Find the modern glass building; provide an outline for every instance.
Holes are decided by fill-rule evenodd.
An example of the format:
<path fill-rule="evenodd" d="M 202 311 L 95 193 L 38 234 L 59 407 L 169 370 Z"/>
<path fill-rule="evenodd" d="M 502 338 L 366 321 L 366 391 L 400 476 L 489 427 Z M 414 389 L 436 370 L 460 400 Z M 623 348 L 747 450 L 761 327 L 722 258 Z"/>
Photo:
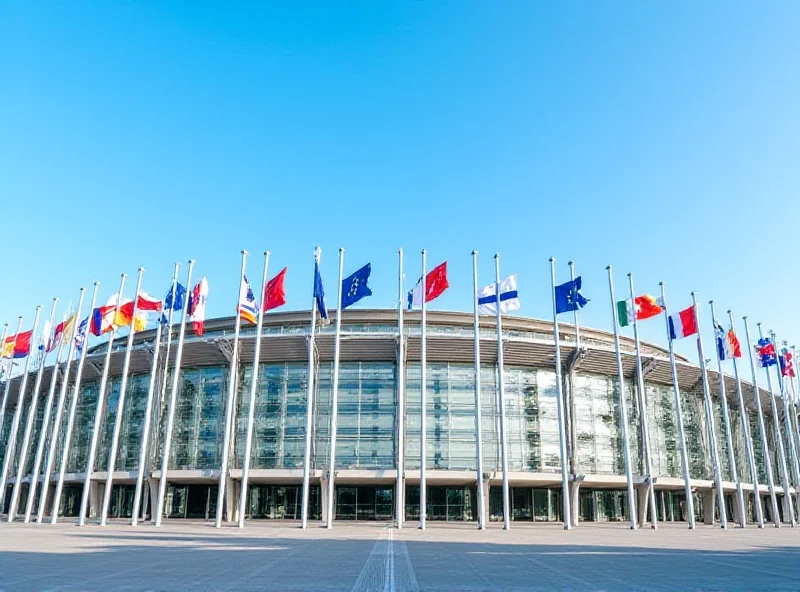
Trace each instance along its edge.
<path fill-rule="evenodd" d="M 90 482 L 90 516 L 99 514 L 114 424 L 121 423 L 110 516 L 131 517 L 135 479 L 140 469 L 145 473 L 145 515 L 151 518 L 159 480 L 167 478 L 165 517 L 207 519 L 215 516 L 222 459 L 226 398 L 230 381 L 235 380 L 236 398 L 225 513 L 228 520 L 237 519 L 256 328 L 243 326 L 237 363 L 232 364 L 233 318 L 207 321 L 204 337 L 186 336 L 167 475 L 159 472 L 175 350 L 153 357 L 155 330 L 135 335 L 123 416 L 116 417 L 126 339 L 117 339 L 111 358 L 97 458 Z M 582 327 L 579 347 L 572 324 L 560 325 L 566 416 L 567 458 L 561 458 L 552 322 L 508 316 L 504 320 L 504 399 L 512 521 L 562 521 L 561 466 L 567 463 L 574 521 L 626 521 L 629 513 L 619 388 L 613 334 Z M 404 520 L 416 520 L 420 512 L 420 318 L 417 312 L 405 313 L 403 359 L 398 359 L 400 338 L 395 310 L 354 310 L 343 313 L 339 390 L 336 466 L 329 467 L 334 336 L 333 325 L 319 327 L 316 339 L 309 514 L 313 520 L 324 517 L 328 476 L 335 471 L 334 520 L 397 520 L 397 485 L 402 482 Z M 480 372 L 475 372 L 473 317 L 469 313 L 427 312 L 427 519 L 472 522 L 478 519 L 476 459 L 476 375 L 480 376 L 484 485 L 488 520 L 503 520 L 496 327 L 493 318 L 482 318 Z M 724 377 L 730 420 L 725 422 L 720 397 L 720 376 L 710 371 L 711 416 L 705 404 L 700 368 L 679 356 L 677 366 L 696 519 L 712 522 L 717 514 L 709 423 L 713 422 L 728 517 L 738 517 L 734 462 L 747 499 L 747 520 L 755 519 L 755 495 L 761 496 L 765 520 L 773 520 L 772 493 L 779 499 L 779 518 L 788 520 L 784 470 L 788 467 L 789 494 L 795 494 L 792 451 L 800 435 L 786 429 L 783 403 L 777 398 L 778 421 L 773 417 L 773 402 L 767 390 L 759 390 L 765 429 L 762 435 L 752 384 L 743 381 L 744 409 L 740 408 L 734 379 Z M 300 513 L 308 399 L 309 312 L 266 314 L 256 386 L 254 436 L 247 497 L 247 519 L 299 519 Z M 633 341 L 621 337 L 634 486 L 642 493 L 649 476 L 655 484 L 657 520 L 686 521 L 686 501 L 673 386 L 667 350 L 642 344 L 644 393 L 638 396 Z M 101 344 L 88 354 L 76 403 L 75 425 L 68 452 L 60 515 L 76 516 L 84 483 L 106 346 Z M 0 446 L 0 459 L 12 448 L 4 512 L 8 510 L 24 429 L 19 429 L 14 447 L 7 442 L 19 398 L 19 376 L 11 381 Z M 150 373 L 154 363 L 157 369 L 150 445 L 147 457 L 139 459 Z M 24 509 L 45 406 L 39 401 L 19 505 Z M 63 418 L 57 440 L 55 467 L 47 496 L 51 500 L 64 449 L 67 418 Z M 642 442 L 642 416 L 647 418 L 651 475 L 646 474 Z M 25 426 L 35 381 L 32 376 L 22 399 L 21 426 Z M 751 443 L 760 487 L 755 491 L 746 453 Z M 44 400 L 54 367 L 44 368 L 39 398 Z M 638 521 L 649 521 L 647 505 L 637 500 Z M 403 397 L 398 391 L 400 368 L 405 374 Z M 726 425 L 730 425 L 733 459 L 729 453 Z M 752 442 L 747 442 L 742 419 L 748 423 Z M 67 388 L 67 411 L 75 389 Z M 405 419 L 403 433 L 397 429 L 400 415 Z M 767 473 L 767 458 L 771 459 L 772 484 Z M 75 377 L 75 363 L 68 378 L 70 386 Z M 398 476 L 400 452 L 405 460 Z"/>

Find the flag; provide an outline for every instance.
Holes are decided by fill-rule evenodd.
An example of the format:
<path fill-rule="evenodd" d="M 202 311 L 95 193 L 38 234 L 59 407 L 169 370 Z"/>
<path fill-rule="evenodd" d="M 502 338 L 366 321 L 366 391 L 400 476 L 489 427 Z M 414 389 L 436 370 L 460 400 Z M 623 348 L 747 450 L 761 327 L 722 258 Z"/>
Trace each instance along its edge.
<path fill-rule="evenodd" d="M 740 345 L 732 329 L 726 332 L 720 324 L 717 324 L 715 329 L 716 333 L 716 341 L 718 354 L 720 360 L 723 360 L 741 357 Z"/>
<path fill-rule="evenodd" d="M 328 315 L 326 306 L 324 289 L 318 263 L 315 260 L 314 290 L 313 295 L 316 301 L 317 308 L 319 311 L 321 317 L 326 320 L 328 319 Z"/>
<path fill-rule="evenodd" d="M 59 345 L 67 340 L 72 331 L 77 314 L 73 314 L 72 316 L 58 324 L 55 329 L 52 338 L 48 341 L 47 350 L 48 353 L 52 351 Z"/>
<path fill-rule="evenodd" d="M 18 334 L 14 337 L 12 351 L 12 358 L 23 358 L 29 355 L 31 350 L 32 331 L 33 330 Z"/>
<path fill-rule="evenodd" d="M 760 366 L 766 368 L 777 364 L 776 349 L 769 338 L 760 338 L 756 347 L 755 345 L 755 350 L 758 356 Z"/>
<path fill-rule="evenodd" d="M 698 328 L 694 305 L 683 310 L 668 317 L 669 336 L 670 340 L 680 339 L 698 333 Z"/>
<path fill-rule="evenodd" d="M 112 330 L 116 327 L 114 325 L 116 305 L 114 304 L 95 308 L 92 312 L 90 330 L 93 335 L 99 336 Z"/>
<path fill-rule="evenodd" d="M 795 377 L 795 373 L 793 365 L 793 356 L 791 352 L 786 348 L 782 348 L 781 355 L 779 359 L 780 363 L 781 375 L 785 377 Z"/>
<path fill-rule="evenodd" d="M 173 299 L 172 287 L 170 287 L 164 300 L 161 322 L 162 324 L 166 324 L 170 321 L 166 312 L 171 310 L 176 312 L 183 309 L 186 295 L 186 288 L 179 283 L 176 283 L 175 288 L 175 293 L 174 304 Z"/>
<path fill-rule="evenodd" d="M 284 286 L 284 281 L 287 269 L 285 266 L 282 271 L 270 280 L 268 282 L 264 290 L 263 307 L 264 312 L 283 306 L 286 302 Z"/>
<path fill-rule="evenodd" d="M 429 302 L 437 298 L 450 286 L 447 277 L 447 262 L 445 261 L 427 274 L 425 280 L 425 302 Z M 417 283 L 414 289 L 408 293 L 408 309 L 420 309 L 422 305 L 423 290 L 422 285 L 422 278 L 420 278 Z"/>
<path fill-rule="evenodd" d="M 518 310 L 521 306 L 518 296 L 517 287 L 517 274 L 513 274 L 501 280 L 499 284 L 500 292 L 500 313 L 506 313 L 514 310 Z M 489 315 L 490 314 L 496 314 L 497 308 L 496 284 L 493 283 L 486 286 L 482 289 L 478 298 L 478 308 L 479 314 Z"/>
<path fill-rule="evenodd" d="M 683 310 L 668 317 L 669 335 L 670 340 L 680 339 L 698 333 L 698 328 L 694 305 Z"/>
<path fill-rule="evenodd" d="M 42 331 L 38 346 L 38 351 L 44 351 L 48 353 L 51 351 L 50 346 L 53 340 L 53 328 L 51 322 L 48 320 L 46 320 L 43 325 Z"/>
<path fill-rule="evenodd" d="M 193 324 L 193 329 L 196 335 L 202 336 L 204 331 L 204 325 L 206 304 L 208 293 L 208 283 L 206 277 L 202 277 L 200 281 L 195 286 L 189 298 L 188 311 L 191 320 Z"/>
<path fill-rule="evenodd" d="M 619 325 L 623 327 L 627 326 L 635 320 L 645 320 L 653 317 L 659 314 L 663 311 L 663 305 L 661 301 L 650 295 L 642 295 L 635 298 L 634 303 L 630 299 L 617 302 Z"/>
<path fill-rule="evenodd" d="M 90 317 L 86 317 L 80 324 L 77 332 L 75 338 L 75 343 L 76 349 L 79 353 L 81 351 L 84 344 L 87 336 L 87 332 L 89 325 Z"/>
<path fill-rule="evenodd" d="M 360 269 L 342 281 L 342 299 L 341 306 L 343 310 L 365 297 L 372 296 L 372 292 L 368 285 L 368 281 L 371 271 L 371 264 L 368 263 Z"/>
<path fill-rule="evenodd" d="M 251 287 L 245 275 L 240 284 L 240 291 L 237 309 L 238 314 L 244 319 L 253 324 L 257 324 L 257 316 L 258 306 Z"/>
<path fill-rule="evenodd" d="M 137 296 L 136 305 L 137 312 L 161 312 L 163 307 L 163 306 L 161 301 L 145 292 L 139 292 Z"/>
<path fill-rule="evenodd" d="M 12 358 L 14 351 L 14 346 L 16 335 L 12 335 L 5 338 L 3 343 L 2 354 L 2 358 Z"/>
<path fill-rule="evenodd" d="M 578 310 L 584 307 L 589 301 L 579 292 L 582 286 L 582 278 L 579 276 L 574 279 L 555 287 L 556 314 Z"/>

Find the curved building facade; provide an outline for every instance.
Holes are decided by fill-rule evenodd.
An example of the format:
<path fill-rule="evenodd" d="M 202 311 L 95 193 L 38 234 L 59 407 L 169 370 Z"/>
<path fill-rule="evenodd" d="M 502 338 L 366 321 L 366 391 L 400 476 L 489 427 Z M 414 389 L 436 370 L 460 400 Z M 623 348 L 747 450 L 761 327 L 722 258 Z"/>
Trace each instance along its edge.
<path fill-rule="evenodd" d="M 562 462 L 567 464 L 574 521 L 621 521 L 629 519 L 620 398 L 613 334 L 582 327 L 578 348 L 572 324 L 560 324 L 566 415 L 567 458 L 561 459 L 552 322 L 506 316 L 503 327 L 504 393 L 511 517 L 515 521 L 562 521 Z M 164 517 L 205 519 L 215 516 L 222 458 L 228 381 L 235 380 L 236 398 L 225 512 L 227 520 L 237 519 L 256 328 L 244 324 L 240 336 L 238 364 L 231 365 L 234 318 L 208 320 L 203 338 L 187 333 L 177 395 L 168 473 L 162 476 L 160 469 L 175 347 L 159 354 L 151 435 L 147 457 L 139 458 L 156 331 L 145 331 L 135 336 L 123 414 L 116 417 L 126 339 L 117 339 L 112 352 L 96 462 L 90 480 L 90 516 L 100 512 L 114 424 L 121 421 L 110 517 L 131 516 L 134 485 L 140 467 L 145 473 L 144 512 L 151 518 L 160 479 L 167 479 Z M 334 520 L 397 520 L 398 460 L 404 458 L 401 475 L 404 520 L 416 520 L 420 507 L 420 316 L 406 312 L 401 349 L 396 310 L 351 310 L 343 315 L 338 401 L 334 509 Z M 778 437 L 791 444 L 783 425 L 783 407 L 778 397 L 776 423 L 769 391 L 759 390 L 764 413 L 766 449 L 756 413 L 754 387 L 743 381 L 744 409 L 739 406 L 735 380 L 725 376 L 733 454 L 731 459 L 720 397 L 720 376 L 710 371 L 711 417 L 707 412 L 699 367 L 678 356 L 677 365 L 695 517 L 710 523 L 717 515 L 709 423 L 713 422 L 728 517 L 738 517 L 734 465 L 743 484 L 748 522 L 755 518 L 755 495 L 762 496 L 765 521 L 773 520 L 772 492 L 780 502 L 779 515 L 787 512 Z M 254 410 L 255 416 L 246 519 L 299 519 L 306 443 L 309 312 L 265 314 Z M 429 520 L 477 521 L 476 402 L 473 315 L 463 313 L 427 312 L 427 515 Z M 639 402 L 633 341 L 621 337 L 633 478 L 638 494 L 638 521 L 649 520 L 643 494 L 648 479 L 642 444 L 642 415 L 646 415 L 657 520 L 686 521 L 686 501 L 669 352 L 643 343 L 644 410 Z M 309 515 L 312 520 L 325 517 L 331 435 L 334 326 L 320 327 L 315 337 L 313 424 L 311 443 Z M 492 318 L 482 318 L 480 368 L 484 486 L 487 519 L 503 520 L 496 327 Z M 101 344 L 88 353 L 79 394 L 59 513 L 76 516 L 84 483 L 106 347 Z M 39 403 L 21 488 L 20 507 L 24 508 L 45 406 Z M 9 488 L 14 484 L 25 421 L 35 379 L 28 380 L 10 471 Z M 0 447 L 0 457 L 8 452 L 8 437 L 19 397 L 19 377 L 12 381 Z M 754 492 L 742 419 L 749 425 L 760 489 Z M 56 469 L 50 480 L 50 501 L 64 449 L 65 417 L 57 436 Z M 54 367 L 44 368 L 39 398 L 44 400 Z M 399 367 L 405 372 L 403 393 L 397 392 Z M 770 458 L 774 487 L 770 487 L 766 458 Z M 402 434 L 398 432 L 399 413 L 404 418 Z M 67 382 L 75 381 L 75 362 Z"/>

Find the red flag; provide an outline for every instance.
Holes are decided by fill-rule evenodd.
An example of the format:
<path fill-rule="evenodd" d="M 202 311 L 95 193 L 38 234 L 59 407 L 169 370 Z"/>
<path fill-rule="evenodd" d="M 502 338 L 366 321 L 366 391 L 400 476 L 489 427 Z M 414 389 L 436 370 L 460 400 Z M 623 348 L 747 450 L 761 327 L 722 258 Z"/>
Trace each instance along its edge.
<path fill-rule="evenodd" d="M 154 312 L 161 312 L 162 308 L 162 301 L 144 292 L 140 292 L 137 296 L 136 305 L 137 311 Z"/>
<path fill-rule="evenodd" d="M 286 302 L 284 286 L 284 280 L 287 269 L 285 266 L 283 270 L 268 282 L 264 292 L 263 307 L 264 312 L 283 306 Z"/>
<path fill-rule="evenodd" d="M 32 330 L 27 332 L 17 334 L 14 342 L 13 351 L 13 358 L 19 358 L 25 357 L 30 354 L 31 348 Z"/>
<path fill-rule="evenodd" d="M 439 297 L 449 286 L 447 278 L 447 262 L 445 261 L 427 274 L 425 284 L 425 301 L 429 302 Z"/>

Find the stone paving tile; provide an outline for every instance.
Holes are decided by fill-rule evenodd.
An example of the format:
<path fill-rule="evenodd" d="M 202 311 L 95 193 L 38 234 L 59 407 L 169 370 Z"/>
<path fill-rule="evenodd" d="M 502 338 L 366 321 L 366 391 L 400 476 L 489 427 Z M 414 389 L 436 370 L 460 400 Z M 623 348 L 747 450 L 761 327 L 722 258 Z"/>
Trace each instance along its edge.
<path fill-rule="evenodd" d="M 411 524 L 399 531 L 380 524 L 342 523 L 329 531 L 315 524 L 304 532 L 293 523 L 249 522 L 243 531 L 229 524 L 220 530 L 205 522 L 167 521 L 160 530 L 146 524 L 134 529 L 123 523 L 80 528 L 68 522 L 57 525 L 0 524 L 0 591 L 107 591 L 111 592 L 304 590 L 333 591 L 480 591 L 633 590 L 651 592 L 674 590 L 800 590 L 800 528 L 731 529 L 726 532 L 706 525 L 691 533 L 683 525 L 665 524 L 658 531 L 644 530 L 632 532 L 620 524 L 584 525 L 567 533 L 557 525 L 517 524 L 508 532 L 495 525 L 482 532 L 467 524 L 430 524 L 424 533 Z"/>

